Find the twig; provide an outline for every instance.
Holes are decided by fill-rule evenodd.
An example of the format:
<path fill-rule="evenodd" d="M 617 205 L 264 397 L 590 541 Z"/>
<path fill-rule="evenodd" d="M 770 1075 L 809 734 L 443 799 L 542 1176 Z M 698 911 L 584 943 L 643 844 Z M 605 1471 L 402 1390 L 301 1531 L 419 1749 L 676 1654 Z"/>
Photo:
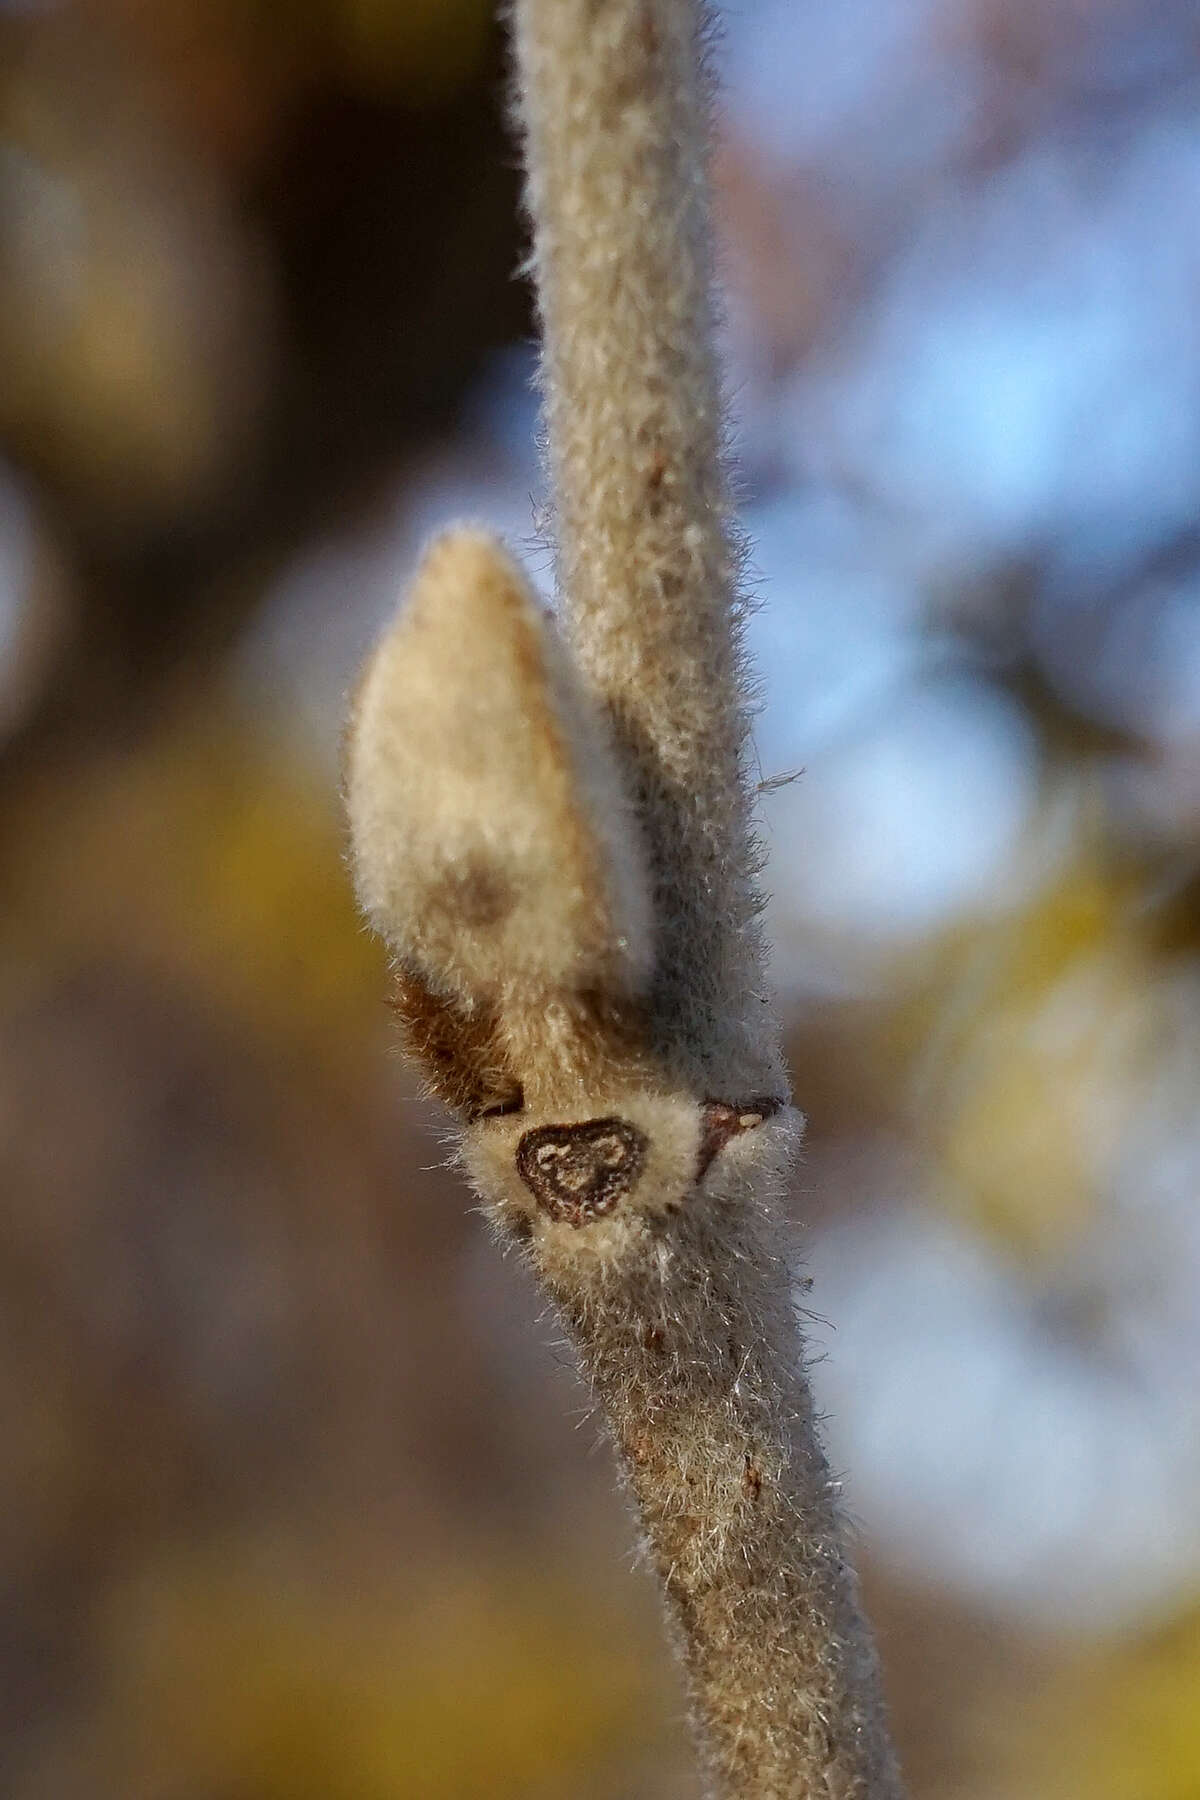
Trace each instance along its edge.
<path fill-rule="evenodd" d="M 461 1115 L 463 1160 L 496 1228 L 523 1250 L 557 1306 L 607 1420 L 669 1605 L 711 1792 L 731 1800 L 895 1800 L 901 1791 L 884 1725 L 875 1659 L 844 1553 L 833 1484 L 818 1439 L 783 1247 L 781 1195 L 799 1133 L 764 992 L 738 583 L 741 558 L 722 463 L 723 424 L 712 336 L 702 9 L 692 0 L 516 0 L 518 101 L 526 142 L 566 647 L 505 552 L 484 534 L 460 529 L 436 542 L 363 680 L 348 740 L 347 793 L 361 903 L 395 953 L 398 1010 L 433 1088 Z"/>

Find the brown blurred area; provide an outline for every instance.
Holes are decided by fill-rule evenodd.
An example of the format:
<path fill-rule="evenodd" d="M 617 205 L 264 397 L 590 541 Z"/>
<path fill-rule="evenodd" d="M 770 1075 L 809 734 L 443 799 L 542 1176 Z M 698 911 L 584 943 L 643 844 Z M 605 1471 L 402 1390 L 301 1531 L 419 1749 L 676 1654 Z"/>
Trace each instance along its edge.
<path fill-rule="evenodd" d="M 504 125 L 505 55 L 491 0 L 0 0 L 0 1787 L 15 1800 L 474 1800 L 695 1800 L 680 1695 L 595 1420 L 524 1274 L 493 1247 L 448 1161 L 442 1126 L 395 1055 L 380 955 L 353 913 L 332 759 L 259 655 L 283 587 L 328 547 L 369 541 L 475 431 L 480 386 L 532 328 L 521 257 L 516 153 Z M 1089 1249 L 1139 1096 L 1161 1093 L 1161 1143 L 1193 1110 L 1197 1006 L 1198 739 L 1116 725 L 1048 675 L 1025 630 L 1047 579 L 1046 536 L 1019 550 L 958 563 L 925 586 L 921 629 L 940 657 L 950 636 L 1038 746 L 1012 895 L 862 952 L 854 981 L 789 988 L 790 1043 L 811 1137 L 795 1205 L 809 1246 L 829 1230 L 854 1266 L 918 1187 L 925 1217 L 976 1242 L 1031 1304 L 1030 1338 L 1105 1362 L 1107 1301 Z M 1185 1566 L 1115 1625 L 1037 1624 L 947 1572 L 933 1527 L 924 1563 L 865 1528 L 862 1557 L 915 1800 L 1193 1800 L 1200 1791 L 1200 1584 Z M 1129 7 L 930 4 L 929 58 L 967 46 L 992 73 L 970 132 L 894 206 L 834 191 L 814 154 L 781 172 L 734 113 L 717 165 L 748 413 L 873 307 L 912 220 L 936 214 L 948 178 L 982 185 L 1068 105 L 1088 30 L 1128 25 Z M 366 642 L 380 604 L 354 591 L 355 555 L 337 550 L 293 629 L 310 664 Z M 780 946 L 781 987 L 820 956 L 844 974 L 850 930 L 807 919 Z M 799 486 L 762 424 L 747 433 L 748 484 L 761 495 Z M 1128 591 L 1192 565 L 1185 533 L 1138 564 Z M 844 1344 L 820 1340 L 865 1407 L 875 1376 Z M 1110 129 L 1099 86 L 1071 119 Z"/>
<path fill-rule="evenodd" d="M 354 918 L 331 772 L 281 746 L 228 687 L 227 660 L 273 573 L 312 536 L 367 515 L 426 443 L 447 432 L 489 352 L 529 329 L 518 260 L 516 159 L 504 133 L 499 35 L 487 4 L 95 0 L 0 12 L 0 443 L 29 506 L 31 572 L 2 692 L 0 998 L 0 1788 L 15 1796 L 218 1800 L 666 1791 L 685 1761 L 652 1604 L 628 1571 L 626 1534 L 573 1389 L 517 1272 L 493 1256 L 429 1117 L 391 1051 L 380 957 Z"/>

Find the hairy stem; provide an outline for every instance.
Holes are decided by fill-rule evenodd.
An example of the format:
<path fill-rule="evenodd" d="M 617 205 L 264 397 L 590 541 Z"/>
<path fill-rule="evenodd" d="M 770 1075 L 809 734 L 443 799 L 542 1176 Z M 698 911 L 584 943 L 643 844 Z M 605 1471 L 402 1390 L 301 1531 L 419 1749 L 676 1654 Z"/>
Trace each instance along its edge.
<path fill-rule="evenodd" d="M 651 1027 L 659 1056 L 708 1091 L 741 1103 L 779 1088 L 772 1025 L 755 999 L 764 985 L 746 763 L 748 709 L 740 644 L 739 553 L 722 454 L 724 425 L 714 343 L 707 154 L 710 102 L 702 52 L 709 19 L 697 0 L 515 0 L 517 71 L 544 347 L 543 382 L 563 610 L 576 659 L 606 709 L 646 833 L 661 937 Z M 571 1246 L 545 1242 L 534 1250 L 608 1415 L 678 1632 L 710 1775 L 723 1796 L 891 1796 L 900 1788 L 883 1721 L 875 1658 L 844 1557 L 833 1489 L 816 1430 L 765 1177 L 656 1225 L 609 1263 L 570 1255 Z"/>
<path fill-rule="evenodd" d="M 815 1423 L 785 1256 L 783 1192 L 799 1132 L 763 990 L 734 530 L 721 458 L 722 422 L 712 337 L 702 44 L 706 19 L 699 0 L 515 0 L 517 75 L 545 345 L 544 377 L 566 644 L 504 549 L 480 531 L 458 529 L 434 544 L 361 683 L 347 737 L 346 793 L 360 902 L 394 951 L 397 1013 L 434 1089 L 460 1116 L 463 1161 L 499 1233 L 518 1243 L 561 1313 L 616 1446 L 676 1634 L 710 1791 L 721 1800 L 899 1800 L 873 1649 L 844 1552 L 836 1496 Z"/>
<path fill-rule="evenodd" d="M 775 1223 L 756 1198 L 686 1212 L 652 1235 L 642 1262 L 632 1259 L 622 1282 L 599 1283 L 578 1271 L 550 1282 L 594 1390 L 606 1412 L 665 1596 L 692 1699 L 694 1725 L 711 1791 L 727 1800 L 893 1800 L 901 1791 L 883 1720 L 874 1650 L 858 1609 L 855 1578 L 845 1559 L 835 1492 L 816 1431 Z"/>
<path fill-rule="evenodd" d="M 707 162 L 709 95 L 701 57 L 702 9 L 674 0 L 517 0 L 514 10 L 521 117 L 527 139 L 528 201 L 544 345 L 542 381 L 555 503 L 559 583 L 568 633 L 579 663 L 608 709 L 646 827 L 654 884 L 670 898 L 660 955 L 657 1010 L 664 1040 L 677 1049 L 681 1008 L 698 1068 L 718 1089 L 755 1054 L 763 1066 L 740 1077 L 760 1086 L 766 1073 L 755 999 L 763 987 L 754 851 L 743 770 L 748 724 L 741 675 L 738 543 L 722 459 L 723 413 L 714 348 Z"/>

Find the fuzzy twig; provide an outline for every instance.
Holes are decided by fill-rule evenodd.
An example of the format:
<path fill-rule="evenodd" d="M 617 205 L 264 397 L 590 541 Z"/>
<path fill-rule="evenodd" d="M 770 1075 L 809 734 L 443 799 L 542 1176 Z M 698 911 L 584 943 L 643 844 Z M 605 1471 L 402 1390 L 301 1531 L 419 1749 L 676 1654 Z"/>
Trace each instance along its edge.
<path fill-rule="evenodd" d="M 764 989 L 743 756 L 748 729 L 740 676 L 739 550 L 721 456 L 723 419 L 713 341 L 707 180 L 708 98 L 703 78 L 700 11 L 693 4 L 590 4 L 588 0 L 517 0 L 514 10 L 520 102 L 527 143 L 528 198 L 543 335 L 543 391 L 555 500 L 559 584 L 573 650 L 608 709 L 643 811 L 654 878 L 663 895 L 656 993 L 664 1050 L 676 1053 L 681 1039 L 701 1055 L 694 1076 L 728 1087 L 732 1060 L 742 1087 L 754 1092 L 778 1079 L 749 998 Z"/>
<path fill-rule="evenodd" d="M 348 736 L 347 791 L 360 899 L 395 954 L 397 1009 L 433 1087 L 462 1118 L 462 1158 L 499 1232 L 518 1243 L 559 1308 L 608 1423 L 669 1606 L 712 1793 L 731 1800 L 895 1800 L 901 1791 L 883 1720 L 875 1659 L 844 1553 L 835 1493 L 816 1431 L 784 1256 L 781 1194 L 799 1132 L 764 999 L 737 588 L 738 551 L 721 460 L 722 418 L 712 342 L 702 12 L 695 0 L 515 0 L 517 71 L 545 348 L 543 382 L 555 498 L 565 645 L 507 554 L 482 532 L 452 531 L 429 551 L 408 602 L 367 669 Z"/>

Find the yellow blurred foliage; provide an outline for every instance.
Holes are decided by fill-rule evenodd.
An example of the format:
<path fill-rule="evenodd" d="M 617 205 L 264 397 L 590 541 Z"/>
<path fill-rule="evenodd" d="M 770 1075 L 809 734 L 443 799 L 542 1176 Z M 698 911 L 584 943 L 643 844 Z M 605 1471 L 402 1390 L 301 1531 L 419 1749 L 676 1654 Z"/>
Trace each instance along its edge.
<path fill-rule="evenodd" d="M 1161 1629 L 1101 1655 L 1091 1653 L 1050 1684 L 1026 1731 L 1020 1731 L 1019 1776 L 1009 1791 L 1014 1798 L 1035 1795 L 1046 1800 L 1197 1800 L 1200 1780 L 1200 1609 L 1193 1609 Z"/>
<path fill-rule="evenodd" d="M 939 1165 L 938 1200 L 1021 1258 L 1033 1262 L 1058 1255 L 1085 1230 L 1094 1213 L 1103 1175 L 1152 1068 L 1163 1025 L 1154 958 L 1137 931 L 1129 891 L 1122 876 L 1084 843 L 1075 859 L 1026 905 L 943 949 L 929 987 L 908 1003 L 912 1016 L 900 1023 L 900 1036 L 916 1053 L 909 1080 L 910 1104 Z"/>
<path fill-rule="evenodd" d="M 384 1020 L 383 955 L 359 922 L 342 856 L 342 829 L 334 782 L 324 770 L 306 770 L 254 729 L 250 722 L 211 698 L 167 722 L 153 740 L 130 754 L 115 753 L 98 762 L 86 780 L 61 783 L 50 771 L 30 790 L 12 844 L 18 899 L 6 931 L 33 964 L 118 953 L 163 974 L 183 972 L 217 1005 L 264 1036 L 330 1055 L 341 1046 L 357 1058 L 378 1043 L 370 1024 Z"/>
<path fill-rule="evenodd" d="M 180 132 L 170 96 L 155 85 L 142 59 L 91 21 L 78 45 L 48 27 L 0 72 L 0 171 L 13 222 L 0 239 L 0 430 L 34 466 L 86 501 L 109 534 L 151 517 L 204 506 L 230 487 L 252 447 L 272 369 L 272 300 L 264 248 L 209 164 L 196 156 Z"/>
<path fill-rule="evenodd" d="M 290 1587 L 273 1552 L 226 1544 L 148 1569 L 112 1610 L 102 1646 L 110 1677 L 100 1728 L 88 1751 L 147 1800 L 232 1793 L 250 1800 L 399 1800 L 403 1796 L 450 1800 L 566 1796 L 578 1770 L 632 1767 L 661 1724 L 657 1645 L 635 1643 L 588 1589 L 585 1616 L 572 1587 L 542 1567 L 515 1568 L 510 1557 L 490 1568 L 446 1565 L 425 1572 L 415 1593 L 387 1581 L 349 1583 L 344 1593 Z"/>
<path fill-rule="evenodd" d="M 477 69 L 487 42 L 495 8 L 487 0 L 344 0 L 335 10 L 336 25 L 344 59 L 354 78 L 368 86 L 383 86 L 401 91 L 414 105 L 438 101 L 464 83 Z"/>

